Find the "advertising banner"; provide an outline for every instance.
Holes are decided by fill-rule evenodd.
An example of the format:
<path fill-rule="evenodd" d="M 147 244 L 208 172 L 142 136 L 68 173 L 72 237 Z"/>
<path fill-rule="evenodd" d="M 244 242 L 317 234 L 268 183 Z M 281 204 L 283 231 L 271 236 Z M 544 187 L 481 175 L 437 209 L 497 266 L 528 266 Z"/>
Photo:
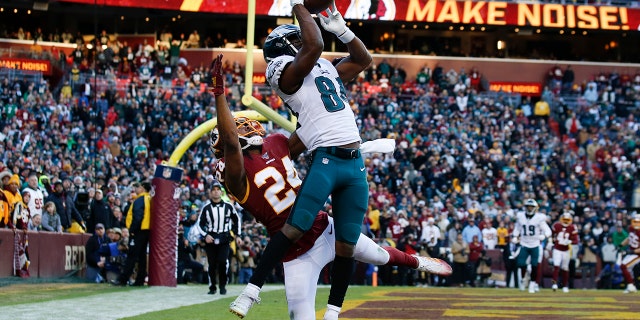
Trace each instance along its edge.
<path fill-rule="evenodd" d="M 640 8 L 630 8 L 618 6 L 594 5 L 579 5 L 547 3 L 517 3 L 497 1 L 418 0 L 417 0 L 335 0 L 337 7 L 346 19 L 402 21 L 421 23 L 466 24 L 524 27 L 573 28 L 597 30 L 623 30 L 638 31 L 640 27 Z M 129 0 L 97 0 L 97 6 L 141 7 L 181 11 L 206 12 L 225 14 L 247 14 L 247 1 L 209 0 L 149 0 L 145 1 Z M 256 0 L 256 15 L 290 16 L 291 9 L 289 0 Z M 59 0 L 63 2 L 70 2 L 94 5 L 94 0 Z"/>
<path fill-rule="evenodd" d="M 45 75 L 51 75 L 52 69 L 50 61 L 46 60 L 21 59 L 17 58 L 0 58 L 0 68 L 6 68 L 29 71 L 41 72 Z"/>

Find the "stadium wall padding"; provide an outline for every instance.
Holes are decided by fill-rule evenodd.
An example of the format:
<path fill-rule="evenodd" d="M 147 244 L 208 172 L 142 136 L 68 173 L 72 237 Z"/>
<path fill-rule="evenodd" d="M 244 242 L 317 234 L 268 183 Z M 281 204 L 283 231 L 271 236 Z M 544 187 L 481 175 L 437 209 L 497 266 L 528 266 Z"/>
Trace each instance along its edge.
<path fill-rule="evenodd" d="M 85 245 L 91 234 L 63 234 L 47 232 L 27 232 L 29 244 L 28 248 L 30 264 L 29 268 L 30 276 L 38 278 L 52 278 L 61 277 L 74 274 L 83 277 L 86 266 Z M 14 237 L 14 232 L 9 229 L 0 229 L 0 277 L 9 277 L 13 276 Z"/>

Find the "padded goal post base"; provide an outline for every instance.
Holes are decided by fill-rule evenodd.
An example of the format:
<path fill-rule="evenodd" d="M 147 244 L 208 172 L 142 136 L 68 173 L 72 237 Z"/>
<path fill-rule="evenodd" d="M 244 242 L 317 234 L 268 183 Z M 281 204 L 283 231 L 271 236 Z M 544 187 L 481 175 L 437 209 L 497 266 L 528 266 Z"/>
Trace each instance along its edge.
<path fill-rule="evenodd" d="M 149 262 L 149 273 L 148 284 L 151 286 L 160 286 L 177 287 L 177 239 L 178 214 L 180 194 L 179 184 L 182 178 L 183 172 L 182 168 L 172 167 L 165 164 L 157 165 L 152 184 L 151 216 L 150 227 Z"/>

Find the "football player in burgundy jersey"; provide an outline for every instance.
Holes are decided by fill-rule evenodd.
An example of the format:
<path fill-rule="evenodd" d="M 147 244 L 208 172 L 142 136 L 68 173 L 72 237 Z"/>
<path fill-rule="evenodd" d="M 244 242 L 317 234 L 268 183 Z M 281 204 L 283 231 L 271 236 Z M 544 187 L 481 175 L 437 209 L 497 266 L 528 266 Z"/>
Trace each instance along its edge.
<path fill-rule="evenodd" d="M 573 211 L 570 210 L 564 211 L 559 220 L 552 225 L 552 233 L 553 247 L 552 256 L 554 268 L 552 278 L 552 288 L 555 292 L 558 288 L 558 278 L 561 269 L 562 271 L 563 286 L 562 289 L 565 293 L 569 292 L 569 272 L 570 250 L 570 245 L 575 245 L 579 243 L 579 237 L 577 229 L 573 223 Z"/>
<path fill-rule="evenodd" d="M 265 130 L 259 122 L 245 118 L 234 118 L 229 109 L 222 89 L 216 90 L 214 86 L 218 119 L 218 125 L 210 134 L 210 142 L 218 160 L 216 164 L 216 177 L 248 212 L 266 227 L 270 235 L 279 231 L 286 222 L 302 182 L 298 176 L 290 156 L 291 141 L 282 134 L 272 134 L 265 137 Z M 316 216 L 311 229 L 287 251 L 284 259 L 285 287 L 290 314 L 295 314 L 295 319 L 315 319 L 315 295 L 319 273 L 328 262 L 332 261 L 335 255 L 335 231 L 332 218 L 324 211 Z M 445 276 L 451 273 L 451 267 L 442 260 L 410 255 L 391 247 L 381 247 L 367 237 L 361 234 L 355 248 L 355 258 L 366 263 L 400 265 Z M 245 290 L 255 290 L 252 300 L 257 302 L 260 288 L 250 283 Z M 214 71 L 221 62 L 221 54 L 214 62 Z M 215 77 L 219 87 L 223 77 Z"/>
<path fill-rule="evenodd" d="M 637 289 L 634 283 L 633 269 L 640 261 L 640 214 L 636 213 L 632 218 L 631 225 L 628 230 L 629 236 L 620 244 L 623 246 L 629 245 L 629 253 L 622 258 L 621 269 L 627 286 L 624 293 L 637 292 Z"/>

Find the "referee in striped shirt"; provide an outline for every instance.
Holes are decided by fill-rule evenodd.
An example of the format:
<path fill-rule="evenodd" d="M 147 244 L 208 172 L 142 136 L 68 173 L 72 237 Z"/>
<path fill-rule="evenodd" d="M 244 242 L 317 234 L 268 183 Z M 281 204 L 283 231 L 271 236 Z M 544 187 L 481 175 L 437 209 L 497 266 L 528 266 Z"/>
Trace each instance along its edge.
<path fill-rule="evenodd" d="M 206 252 L 208 261 L 209 289 L 208 295 L 217 293 L 216 271 L 218 274 L 219 286 L 221 295 L 225 295 L 227 291 L 225 287 L 227 283 L 227 262 L 230 250 L 232 222 L 235 228 L 233 230 L 237 237 L 240 233 L 240 218 L 233 205 L 222 200 L 222 185 L 215 180 L 209 193 L 210 199 L 202 209 L 199 218 L 199 226 L 202 231 L 201 235 L 204 239 Z"/>

